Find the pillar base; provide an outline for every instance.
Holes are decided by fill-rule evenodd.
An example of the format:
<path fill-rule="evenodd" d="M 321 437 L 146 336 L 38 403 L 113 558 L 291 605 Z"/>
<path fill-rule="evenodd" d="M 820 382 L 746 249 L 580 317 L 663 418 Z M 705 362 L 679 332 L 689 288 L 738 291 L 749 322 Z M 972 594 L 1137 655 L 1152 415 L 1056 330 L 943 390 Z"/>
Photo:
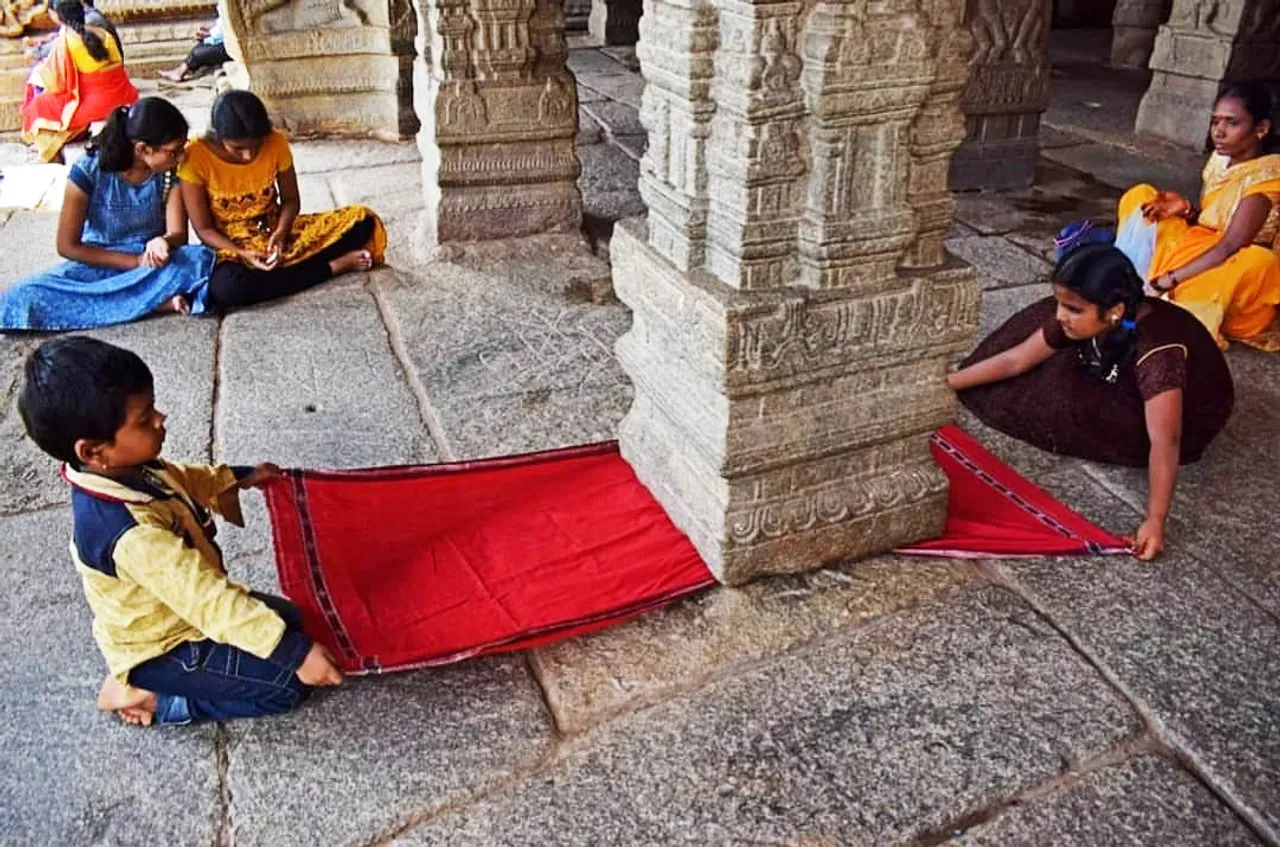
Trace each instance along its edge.
<path fill-rule="evenodd" d="M 1033 184 L 1039 153 L 1039 135 L 1029 138 L 992 141 L 966 141 L 953 154 L 948 182 L 951 191 L 968 191 L 984 189 L 1000 190 L 1025 188 Z"/>
<path fill-rule="evenodd" d="M 622 454 L 723 583 L 740 584 L 762 575 L 813 569 L 835 561 L 882 552 L 941 532 L 946 514 L 947 482 L 928 449 L 931 432 L 954 416 L 954 395 L 944 386 L 947 359 L 970 345 L 977 320 L 979 291 L 970 268 L 960 263 L 900 276 L 872 294 L 787 287 L 759 293 L 733 290 L 701 270 L 683 273 L 649 246 L 644 223 L 636 218 L 616 225 L 611 247 L 615 292 L 634 312 L 633 328 L 616 344 L 619 361 L 635 385 L 635 402 L 618 429 Z"/>
<path fill-rule="evenodd" d="M 1141 100 L 1135 124 L 1135 131 L 1148 133 L 1182 145 L 1198 148 L 1202 147 L 1207 136 L 1209 120 L 1221 81 L 1162 73 L 1155 73 L 1147 91 Z"/>
<path fill-rule="evenodd" d="M 591 0 L 588 22 L 588 30 L 594 41 L 606 46 L 627 46 L 636 44 L 639 40 L 639 22 L 642 11 L 641 0 Z"/>

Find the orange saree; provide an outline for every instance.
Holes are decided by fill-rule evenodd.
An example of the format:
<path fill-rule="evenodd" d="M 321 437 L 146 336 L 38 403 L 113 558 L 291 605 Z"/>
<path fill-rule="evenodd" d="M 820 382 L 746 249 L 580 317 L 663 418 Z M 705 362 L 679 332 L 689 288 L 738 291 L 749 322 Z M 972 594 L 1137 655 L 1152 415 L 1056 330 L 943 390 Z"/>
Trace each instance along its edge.
<path fill-rule="evenodd" d="M 1230 167 L 1225 156 L 1212 155 L 1203 170 L 1202 210 L 1195 226 L 1180 218 L 1167 219 L 1153 226 L 1142 219 L 1140 207 L 1155 198 L 1156 189 L 1149 185 L 1134 186 L 1122 198 L 1119 205 L 1120 237 L 1128 236 L 1125 227 L 1147 227 L 1155 234 L 1149 267 L 1145 269 L 1145 279 L 1152 280 L 1199 257 L 1221 239 L 1238 205 L 1246 197 L 1261 193 L 1272 201 L 1272 211 L 1251 245 L 1241 249 L 1222 264 L 1180 283 L 1167 297 L 1195 314 L 1225 346 L 1227 339 L 1237 340 L 1263 350 L 1280 351 L 1280 328 L 1277 324 L 1277 307 L 1280 303 L 1280 256 L 1271 248 L 1280 230 L 1280 154 L 1265 155 Z"/>
<path fill-rule="evenodd" d="M 92 123 L 106 119 L 115 108 L 134 104 L 139 95 L 128 76 L 114 41 L 106 31 L 90 28 L 101 38 L 109 53 L 108 60 L 100 61 L 90 56 L 82 40 L 75 33 L 65 32 L 56 39 L 48 56 L 33 71 L 28 81 L 22 110 L 23 124 L 23 141 L 35 147 L 42 162 L 54 160 L 67 142 L 89 128 Z"/>

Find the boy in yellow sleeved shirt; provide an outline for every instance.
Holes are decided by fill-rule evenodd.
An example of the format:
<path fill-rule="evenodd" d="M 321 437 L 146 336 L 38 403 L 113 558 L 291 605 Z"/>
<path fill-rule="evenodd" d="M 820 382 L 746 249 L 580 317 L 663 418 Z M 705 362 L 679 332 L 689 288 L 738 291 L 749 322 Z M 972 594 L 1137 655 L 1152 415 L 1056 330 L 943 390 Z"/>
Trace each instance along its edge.
<path fill-rule="evenodd" d="M 74 525 L 71 552 L 94 616 L 93 633 L 109 669 L 99 696 L 99 707 L 135 724 L 174 724 L 262 715 L 290 710 L 304 699 L 311 686 L 340 684 L 342 677 L 326 650 L 302 634 L 300 614 L 287 600 L 250 591 L 227 579 L 211 512 L 242 526 L 237 492 L 278 478 L 280 469 L 268 463 L 254 468 L 178 465 L 158 458 L 165 436 L 165 416 L 155 409 L 152 374 L 134 353 L 87 337 L 69 336 L 44 343 L 28 358 L 18 406 L 29 436 L 41 449 L 65 463 L 63 477 L 70 483 Z"/>

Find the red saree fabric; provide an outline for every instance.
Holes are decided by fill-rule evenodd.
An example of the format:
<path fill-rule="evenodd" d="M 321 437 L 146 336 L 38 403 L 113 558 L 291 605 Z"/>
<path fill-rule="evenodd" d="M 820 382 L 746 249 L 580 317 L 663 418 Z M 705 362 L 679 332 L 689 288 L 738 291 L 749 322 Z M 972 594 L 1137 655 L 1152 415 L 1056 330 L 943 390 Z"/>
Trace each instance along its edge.
<path fill-rule="evenodd" d="M 281 588 L 301 608 L 309 635 L 327 646 L 346 673 L 372 673 L 444 664 L 486 654 L 530 648 L 614 624 L 716 584 L 687 537 L 677 529 L 610 442 L 528 455 L 450 464 L 351 471 L 293 470 L 266 489 Z M 952 557 L 1120 553 L 1128 550 L 1123 541 L 1095 527 L 1026 481 L 955 427 L 945 427 L 935 438 L 934 451 L 952 481 L 950 510 L 945 537 L 899 552 Z"/>

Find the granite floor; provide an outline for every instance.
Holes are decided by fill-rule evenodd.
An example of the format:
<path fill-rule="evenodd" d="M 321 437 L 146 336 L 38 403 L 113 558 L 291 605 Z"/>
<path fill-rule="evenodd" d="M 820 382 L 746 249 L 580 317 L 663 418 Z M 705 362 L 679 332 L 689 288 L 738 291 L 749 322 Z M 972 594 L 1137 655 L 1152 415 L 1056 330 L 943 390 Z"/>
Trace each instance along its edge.
<path fill-rule="evenodd" d="M 13 401 L 23 357 L 40 339 L 0 334 L 0 561 L 9 580 L 0 605 L 0 842 L 18 844 L 806 845 L 1280 845 L 1280 544 L 1273 527 L 1280 500 L 1280 358 L 1231 349 L 1239 406 L 1226 434 L 1180 480 L 1168 555 L 1153 563 L 1114 559 L 924 561 L 888 556 L 703 594 L 609 631 L 521 654 L 346 683 L 286 717 L 164 730 L 127 728 L 92 707 L 103 668 L 66 549 L 69 517 L 56 467 L 25 440 Z M 625 307 L 582 291 L 606 253 L 613 220 L 645 212 L 635 186 L 645 137 L 635 114 L 641 85 L 631 50 L 578 47 L 570 60 L 579 80 L 587 240 L 537 238 L 495 247 L 429 251 L 414 243 L 421 193 L 416 147 L 333 141 L 298 142 L 295 152 L 306 209 L 366 201 L 384 214 L 394 239 L 390 266 L 219 321 L 164 317 L 90 334 L 137 350 L 154 368 L 174 459 L 342 467 L 449 460 L 555 447 L 608 438 L 630 402 L 630 386 L 612 356 L 612 343 L 630 324 Z M 1037 186 L 1020 192 L 962 195 L 949 249 L 977 266 L 984 290 L 983 330 L 1045 294 L 1052 233 L 1072 218 L 1110 216 L 1121 188 L 1135 179 L 1196 181 L 1174 154 L 1152 155 L 1117 130 L 1073 124 L 1070 86 L 1052 109 Z M 992 450 L 1100 525 L 1128 533 L 1141 521 L 1144 474 L 1050 456 L 964 421 Z M 0 287 L 53 261 L 54 211 L 46 208 L 0 210 Z M 260 589 L 278 591 L 262 501 L 250 496 L 247 530 L 222 533 L 233 575 Z M 182 88 L 182 103 L 200 121 L 210 92 Z M 0 147 L 0 168 L 23 155 Z"/>

